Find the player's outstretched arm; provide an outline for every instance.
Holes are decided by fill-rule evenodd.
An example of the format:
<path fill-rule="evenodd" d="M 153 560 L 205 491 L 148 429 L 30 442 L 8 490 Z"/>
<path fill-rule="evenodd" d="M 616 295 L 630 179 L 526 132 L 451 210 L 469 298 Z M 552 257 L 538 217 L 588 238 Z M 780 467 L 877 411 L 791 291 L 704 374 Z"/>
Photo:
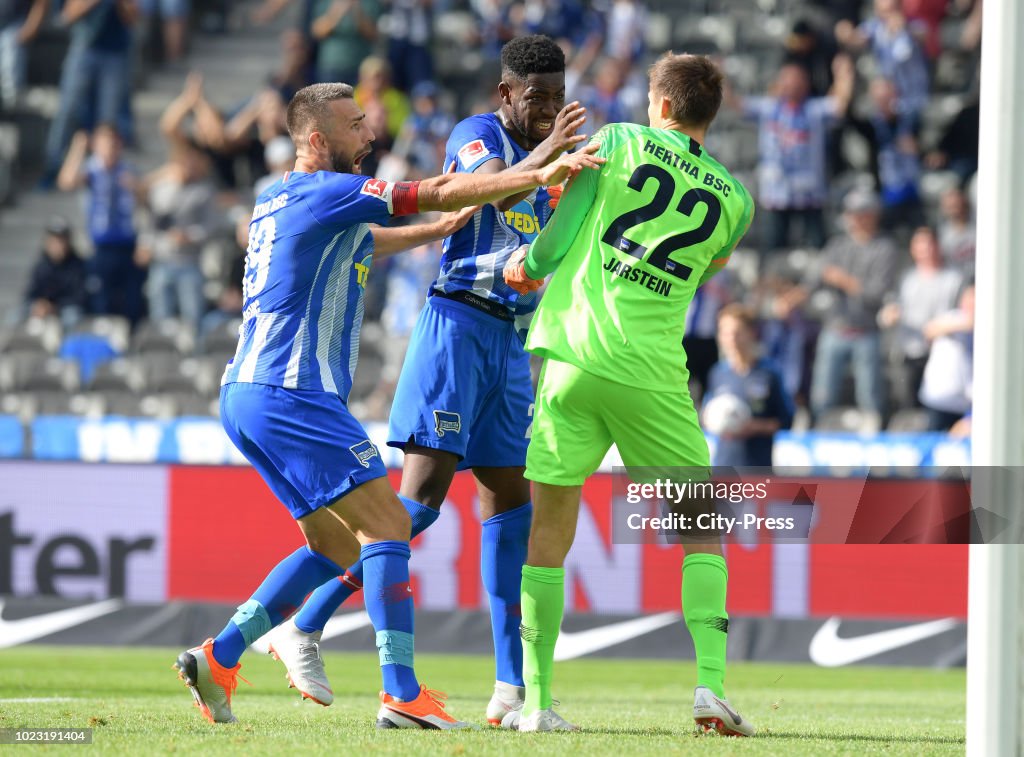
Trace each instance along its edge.
<path fill-rule="evenodd" d="M 542 185 L 557 184 L 585 169 L 598 169 L 606 160 L 593 154 L 600 148 L 596 142 L 575 153 L 563 155 L 548 165 L 534 170 L 517 172 L 507 171 L 497 174 L 447 174 L 419 182 L 417 190 L 417 203 L 419 211 L 438 210 L 455 210 L 471 205 L 487 204 L 508 196 Z"/>
<path fill-rule="evenodd" d="M 538 289 L 546 276 L 559 265 L 573 244 L 577 236 L 587 223 L 587 218 L 597 193 L 598 173 L 588 172 L 574 178 L 564 192 L 558 204 L 558 208 L 547 225 L 529 247 L 525 246 L 516 251 L 505 266 L 503 274 L 506 283 L 522 295 Z"/>
<path fill-rule="evenodd" d="M 474 205 L 457 211 L 443 214 L 436 220 L 407 226 L 397 227 L 371 226 L 371 232 L 374 242 L 374 257 L 379 260 L 409 249 L 450 236 L 463 227 L 479 209 L 480 205 Z"/>

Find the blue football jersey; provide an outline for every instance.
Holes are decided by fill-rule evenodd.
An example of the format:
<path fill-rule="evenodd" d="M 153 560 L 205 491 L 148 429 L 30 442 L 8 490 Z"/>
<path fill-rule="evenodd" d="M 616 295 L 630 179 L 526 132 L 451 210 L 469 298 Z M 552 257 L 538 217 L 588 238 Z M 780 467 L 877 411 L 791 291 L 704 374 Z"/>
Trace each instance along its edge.
<path fill-rule="evenodd" d="M 243 284 L 244 312 L 238 348 L 223 377 L 222 383 L 243 382 L 334 393 L 346 401 L 357 361 L 364 304 L 364 290 L 372 261 L 373 240 L 368 223 L 387 224 L 392 212 L 392 184 L 379 179 L 329 172 L 304 173 L 291 171 L 264 191 L 257 200 L 249 227 L 249 240 Z"/>
<path fill-rule="evenodd" d="M 464 227 L 444 241 L 440 273 L 433 284 L 433 288 L 446 292 L 466 290 L 506 306 L 515 313 L 517 329 L 524 333 L 537 304 L 536 292 L 522 297 L 504 283 L 502 272 L 506 262 L 517 248 L 532 241 L 551 215 L 548 201 L 550 197 L 544 188 L 538 188 L 508 211 L 498 212 L 493 205 L 485 205 Z M 470 116 L 456 125 L 446 144 L 445 171 L 456 163 L 456 172 L 471 173 L 488 160 L 499 159 L 511 167 L 530 154 L 514 142 L 494 113 Z"/>

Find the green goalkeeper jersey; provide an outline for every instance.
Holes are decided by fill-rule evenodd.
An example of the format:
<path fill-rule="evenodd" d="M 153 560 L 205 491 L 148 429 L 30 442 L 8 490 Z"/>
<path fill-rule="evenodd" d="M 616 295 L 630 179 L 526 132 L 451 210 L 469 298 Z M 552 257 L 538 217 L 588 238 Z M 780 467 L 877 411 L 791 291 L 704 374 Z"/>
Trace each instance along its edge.
<path fill-rule="evenodd" d="M 753 203 L 749 192 L 695 141 L 677 131 L 621 123 L 604 126 L 593 139 L 601 144 L 597 154 L 608 159 L 600 171 L 584 170 L 572 180 L 562 195 L 556 212 L 530 248 L 524 265 L 527 275 L 539 279 L 555 271 L 535 315 L 527 338 L 526 349 L 539 355 L 575 365 L 585 371 L 622 384 L 658 391 L 678 391 L 686 386 L 688 375 L 682 342 L 687 309 L 698 287 L 721 269 L 753 218 Z"/>

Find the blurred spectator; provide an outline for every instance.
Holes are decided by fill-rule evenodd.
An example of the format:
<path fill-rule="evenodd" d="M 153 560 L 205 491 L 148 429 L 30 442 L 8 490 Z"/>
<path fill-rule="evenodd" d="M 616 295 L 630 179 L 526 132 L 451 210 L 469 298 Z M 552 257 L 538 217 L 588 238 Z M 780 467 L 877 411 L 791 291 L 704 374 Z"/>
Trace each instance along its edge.
<path fill-rule="evenodd" d="M 973 6 L 971 0 L 956 0 L 956 4 L 961 8 L 970 7 L 970 12 L 962 30 L 960 45 L 963 50 L 977 50 L 981 43 L 982 25 L 983 0 L 973 0 Z"/>
<path fill-rule="evenodd" d="M 712 401 L 721 395 L 734 394 L 750 407 L 750 418 L 737 428 L 723 431 L 719 434 L 712 464 L 716 466 L 749 466 L 770 467 L 772 463 L 772 450 L 774 434 L 791 426 L 794 413 L 793 401 L 785 389 L 781 373 L 774 363 L 761 356 L 757 340 L 756 320 L 751 310 L 739 305 L 728 305 L 718 315 L 718 343 L 723 358 L 711 369 L 706 401 Z"/>
<path fill-rule="evenodd" d="M 940 29 L 942 22 L 946 16 L 949 0 L 902 0 L 902 11 L 910 24 L 919 23 L 924 31 L 924 49 L 928 57 L 934 60 L 942 52 Z"/>
<path fill-rule="evenodd" d="M 289 137 L 279 136 L 268 142 L 265 151 L 265 160 L 269 173 L 256 181 L 253 191 L 254 196 L 258 197 L 265 190 L 282 178 L 286 172 L 291 170 L 294 164 L 296 153 L 294 144 Z"/>
<path fill-rule="evenodd" d="M 186 50 L 190 4 L 189 0 L 140 0 L 142 15 L 147 20 L 158 18 L 163 46 L 164 62 L 175 64 L 183 58 Z"/>
<path fill-rule="evenodd" d="M 245 209 L 236 207 L 233 245 L 234 249 L 226 280 L 215 307 L 205 314 L 200 322 L 199 335 L 201 339 L 223 324 L 242 315 L 244 300 L 243 287 L 251 214 Z"/>
<path fill-rule="evenodd" d="M 828 298 L 828 306 L 820 308 L 824 312 L 823 327 L 818 341 L 811 386 L 811 409 L 816 416 L 840 404 L 846 367 L 852 362 L 857 405 L 863 410 L 873 411 L 884 417 L 885 396 L 882 374 L 881 344 L 877 316 L 887 293 L 895 284 L 899 258 L 895 243 L 879 231 L 880 203 L 875 193 L 864 189 L 853 189 L 843 203 L 846 233 L 832 238 L 823 252 L 823 269 L 809 281 L 819 285 Z"/>
<path fill-rule="evenodd" d="M 820 249 L 825 240 L 823 207 L 828 197 L 826 154 L 827 128 L 846 113 L 853 92 L 854 72 L 849 58 L 838 56 L 833 63 L 835 81 L 830 97 L 809 98 L 810 84 L 805 68 L 790 63 L 780 68 L 770 96 L 739 98 L 727 87 L 726 100 L 759 124 L 759 210 L 767 225 L 766 249 L 777 249 L 789 246 L 792 221 L 801 223 L 800 242 Z"/>
<path fill-rule="evenodd" d="M 809 386 L 809 351 L 817 334 L 816 324 L 807 316 L 802 306 L 803 290 L 800 284 L 803 278 L 803 270 L 792 266 L 784 258 L 777 258 L 769 263 L 759 277 L 757 284 L 752 293 L 754 303 L 760 312 L 762 353 L 778 365 L 782 373 L 785 390 L 788 395 L 806 399 Z"/>
<path fill-rule="evenodd" d="M 811 97 L 821 97 L 828 93 L 833 84 L 832 63 L 836 54 L 836 48 L 831 34 L 824 34 L 806 19 L 797 19 L 784 42 L 785 49 L 784 64 L 795 64 L 805 68 L 811 85 L 810 91 Z"/>
<path fill-rule="evenodd" d="M 977 170 L 980 133 L 980 110 L 978 97 L 974 96 L 970 99 L 945 128 L 935 149 L 926 155 L 926 165 L 933 169 L 946 169 L 955 172 L 963 187 Z"/>
<path fill-rule="evenodd" d="M 606 58 L 599 62 L 593 85 L 580 88 L 578 95 L 573 95 L 570 99 L 578 99 L 587 109 L 587 128 L 591 134 L 595 133 L 606 124 L 633 121 L 635 115 L 642 104 L 646 108 L 646 91 L 638 93 L 635 87 L 629 84 L 630 65 L 628 61 Z"/>
<path fill-rule="evenodd" d="M 432 13 L 434 0 L 392 0 L 389 12 L 388 43 L 387 59 L 390 65 L 395 86 L 403 92 L 409 92 L 420 82 L 431 81 L 433 77 L 433 63 L 430 46 L 433 35 L 433 20 Z"/>
<path fill-rule="evenodd" d="M 199 264 L 199 255 L 202 247 L 216 227 L 218 213 L 215 202 L 215 189 L 209 177 L 209 160 L 196 145 L 185 142 L 172 146 L 170 161 L 147 178 L 147 197 L 150 214 L 149 221 L 139 244 L 139 256 L 142 262 L 151 264 L 147 286 L 151 319 L 165 319 L 179 316 L 196 327 L 204 311 L 203 278 Z"/>
<path fill-rule="evenodd" d="M 947 431 L 970 410 L 972 395 L 972 372 L 975 293 L 973 284 L 968 284 L 960 295 L 957 308 L 942 315 L 930 322 L 925 328 L 925 336 L 932 341 L 931 351 L 924 372 L 919 398 L 930 414 L 930 431 Z"/>
<path fill-rule="evenodd" d="M 976 245 L 976 228 L 969 202 L 965 193 L 956 187 L 943 192 L 940 205 L 941 219 L 939 223 L 939 245 L 946 264 L 969 277 L 973 277 Z"/>
<path fill-rule="evenodd" d="M 162 135 L 173 145 L 192 143 L 202 149 L 211 159 L 218 176 L 226 186 L 235 186 L 233 158 L 228 154 L 225 123 L 222 114 L 205 98 L 203 74 L 192 72 L 187 76 L 181 93 L 169 103 L 161 117 L 159 124 Z M 191 118 L 190 129 L 185 123 Z"/>
<path fill-rule="evenodd" d="M 55 216 L 47 222 L 43 242 L 43 248 L 38 261 L 33 268 L 25 297 L 27 316 L 40 318 L 58 316 L 66 329 L 73 326 L 85 311 L 87 295 L 86 282 L 86 266 L 73 247 L 71 239 L 71 227 L 63 217 Z"/>
<path fill-rule="evenodd" d="M 708 376 L 711 368 L 719 359 L 717 335 L 719 312 L 735 299 L 736 280 L 731 271 L 726 269 L 697 289 L 686 313 L 683 344 L 687 360 L 687 369 L 690 375 L 690 391 L 697 400 L 704 395 L 708 386 Z"/>
<path fill-rule="evenodd" d="M 92 309 L 94 313 L 123 315 L 133 324 L 141 320 L 144 305 L 142 292 L 146 272 L 135 263 L 136 233 L 134 216 L 139 185 L 138 175 L 133 165 L 124 159 L 122 139 L 112 124 L 101 124 L 94 131 L 92 139 L 92 153 L 86 158 L 89 137 L 83 132 L 76 133 L 57 181 L 59 189 L 66 192 L 86 188 L 85 211 L 89 235 L 93 246 L 92 269 L 96 281 L 92 288 Z"/>
<path fill-rule="evenodd" d="M 944 266 L 935 232 L 929 227 L 919 227 L 911 238 L 910 253 L 914 266 L 903 275 L 898 294 L 898 300 L 883 307 L 879 314 L 879 324 L 886 328 L 896 327 L 896 345 L 898 349 L 898 378 L 893 393 L 896 404 L 903 409 L 918 406 L 917 396 L 929 351 L 929 342 L 924 333 L 927 324 L 953 307 L 963 282 L 958 272 Z"/>
<path fill-rule="evenodd" d="M 645 51 L 647 19 L 647 10 L 645 4 L 639 0 L 604 0 L 604 2 L 595 2 L 593 6 L 601 12 L 605 20 L 605 55 L 611 58 L 626 61 L 637 61 Z"/>
<path fill-rule="evenodd" d="M 129 92 L 131 69 L 131 29 L 135 22 L 138 10 L 134 0 L 67 0 L 61 14 L 62 21 L 69 26 L 71 42 L 62 67 L 59 107 L 50 127 L 46 145 L 45 171 L 41 186 L 47 189 L 52 188 L 63 159 L 64 153 L 76 123 L 88 130 L 96 123 L 116 123 L 123 138 L 130 139 L 133 133 L 129 108 L 126 114 L 122 106 Z"/>
<path fill-rule="evenodd" d="M 412 93 L 412 113 L 403 126 L 393 148 L 393 154 L 406 162 L 406 179 L 435 175 L 440 172 L 443 163 L 446 141 L 455 124 L 455 119 L 451 114 L 441 108 L 438 100 L 439 88 L 433 82 L 423 81 L 414 87 Z"/>
<path fill-rule="evenodd" d="M 929 92 L 928 66 L 921 43 L 927 29 L 918 22 L 909 22 L 903 13 L 898 0 L 874 0 L 875 15 L 855 28 L 848 20 L 837 23 L 835 30 L 836 37 L 840 44 L 852 50 L 860 50 L 870 46 L 881 76 L 892 81 L 898 93 L 898 111 L 902 114 L 918 117 L 926 105 Z"/>
<path fill-rule="evenodd" d="M 354 101 L 366 113 L 366 121 L 375 134 L 374 150 L 376 154 L 371 157 L 378 161 L 392 146 L 412 110 L 407 97 L 391 85 L 389 68 L 387 62 L 380 58 L 370 56 L 363 61 L 359 68 L 359 80 L 354 92 Z M 369 174 L 373 174 L 371 162 L 366 169 Z"/>
<path fill-rule="evenodd" d="M 378 36 L 377 21 L 382 11 L 381 4 L 376 0 L 315 0 L 313 10 L 312 37 L 317 40 L 316 77 L 319 82 L 340 82 L 352 84 L 356 81 L 361 62 L 372 54 L 374 44 Z"/>
<path fill-rule="evenodd" d="M 0 109 L 12 109 L 17 105 L 25 87 L 27 67 L 27 45 L 36 37 L 49 9 L 49 0 L 1 0 L 0 5 Z"/>
<path fill-rule="evenodd" d="M 267 85 L 277 90 L 283 103 L 288 103 L 296 92 L 310 83 L 308 74 L 310 49 L 309 43 L 301 31 L 294 29 L 286 29 L 281 34 L 280 42 L 281 46 L 280 66 L 269 77 Z"/>
<path fill-rule="evenodd" d="M 881 77 L 870 83 L 872 109 L 866 118 L 850 117 L 847 122 L 868 141 L 871 150 L 873 170 L 884 208 L 883 224 L 888 228 L 916 226 L 923 220 L 918 185 L 921 169 L 916 130 L 916 119 L 909 115 L 900 113 L 897 107 L 898 98 L 895 84 Z"/>

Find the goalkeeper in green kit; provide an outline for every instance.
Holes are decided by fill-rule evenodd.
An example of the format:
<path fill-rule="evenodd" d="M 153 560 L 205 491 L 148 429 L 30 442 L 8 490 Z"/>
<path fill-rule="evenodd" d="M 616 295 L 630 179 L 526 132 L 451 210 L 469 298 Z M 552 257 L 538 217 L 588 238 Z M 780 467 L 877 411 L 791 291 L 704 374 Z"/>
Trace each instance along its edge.
<path fill-rule="evenodd" d="M 504 271 L 505 282 L 522 293 L 539 288 L 546 275 L 554 273 L 527 336 L 526 349 L 544 357 L 525 476 L 534 482 L 534 515 L 523 573 L 521 602 L 526 696 L 523 710 L 508 713 L 509 725 L 525 732 L 577 729 L 552 710 L 551 685 L 554 650 L 564 606 L 564 560 L 574 538 L 583 481 L 597 469 L 613 442 L 627 467 L 708 469 L 709 453 L 687 385 L 686 359 L 682 346 L 686 310 L 697 288 L 719 271 L 750 224 L 754 209 L 750 193 L 702 148 L 705 134 L 722 101 L 722 73 L 708 57 L 666 54 L 650 69 L 649 126 L 610 124 L 593 137 L 607 162 L 600 171 L 582 172 L 568 185 L 551 220 L 533 244 L 512 256 Z M 698 676 L 693 715 L 699 726 L 727 735 L 752 735 L 755 729 L 730 706 L 723 691 L 728 623 L 726 609 L 727 570 L 719 540 L 684 539 L 682 602 L 684 618 L 695 644 Z"/>

